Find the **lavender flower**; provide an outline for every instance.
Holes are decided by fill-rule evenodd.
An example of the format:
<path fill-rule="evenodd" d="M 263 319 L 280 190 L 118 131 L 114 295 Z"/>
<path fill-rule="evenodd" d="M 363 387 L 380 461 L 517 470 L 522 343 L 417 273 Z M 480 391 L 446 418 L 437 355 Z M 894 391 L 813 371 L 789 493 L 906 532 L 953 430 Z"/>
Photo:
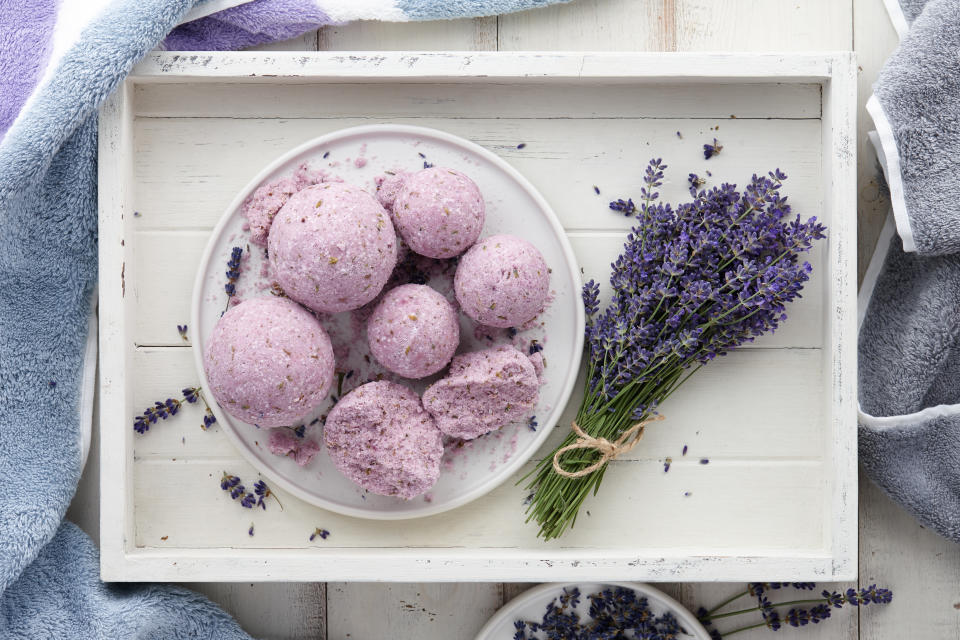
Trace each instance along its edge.
<path fill-rule="evenodd" d="M 534 414 L 528 420 L 527 424 L 528 428 L 532 431 L 536 431 L 537 429 L 538 423 Z"/>
<path fill-rule="evenodd" d="M 177 329 L 179 334 L 181 338 L 184 342 L 189 342 L 187 334 L 188 329 L 187 325 L 177 325 Z"/>
<path fill-rule="evenodd" d="M 519 150 L 521 150 L 525 148 L 526 147 L 526 143 L 519 143 L 516 148 Z"/>
<path fill-rule="evenodd" d="M 149 432 L 150 426 L 177 414 L 183 406 L 183 402 L 193 404 L 200 400 L 205 405 L 204 430 L 208 427 L 207 420 L 212 425 L 216 420 L 209 406 L 203 396 L 200 387 L 188 387 L 183 389 L 181 399 L 169 398 L 163 401 L 155 401 L 154 405 L 144 410 L 142 414 L 134 418 L 134 430 L 141 434 Z"/>
<path fill-rule="evenodd" d="M 255 496 L 250 493 L 246 493 L 243 497 L 240 502 L 241 506 L 245 508 L 253 508 L 256 504 L 257 500 Z"/>
<path fill-rule="evenodd" d="M 585 339 L 588 356 L 587 381 L 583 400 L 575 422 L 590 435 L 614 441 L 632 424 L 654 416 L 659 405 L 699 367 L 764 334 L 775 331 L 786 318 L 786 306 L 798 297 L 811 272 L 810 264 L 800 259 L 826 231 L 814 216 L 806 220 L 795 217 L 780 190 L 786 175 L 776 169 L 762 177 L 754 175 L 742 191 L 730 183 L 702 190 L 696 179 L 689 186 L 690 200 L 676 207 L 657 201 L 666 166 L 657 158 L 647 165 L 639 204 L 623 199 L 609 203 L 611 209 L 637 218 L 620 255 L 611 266 L 612 301 L 601 311 L 598 285 L 591 280 L 582 288 L 587 321 Z M 540 534 L 548 539 L 559 536 L 574 521 L 579 505 L 597 488 L 604 474 L 597 472 L 576 478 L 565 477 L 553 471 L 553 456 L 545 456 L 529 486 L 537 492 L 528 511 L 540 525 Z M 579 450 L 558 460 L 564 470 L 575 472 L 595 464 L 601 454 L 590 450 Z M 572 433 L 560 446 L 570 445 L 577 437 Z"/>
<path fill-rule="evenodd" d="M 226 275 L 227 281 L 224 287 L 227 297 L 227 302 L 224 312 L 228 309 L 232 299 L 236 294 L 236 284 L 240 276 L 241 260 L 243 249 L 240 247 L 233 247 L 231 251 L 231 256 L 227 263 L 227 268 Z"/>
<path fill-rule="evenodd" d="M 714 156 L 719 154 L 723 148 L 718 142 L 715 137 L 712 144 L 703 144 L 704 154 L 704 158 L 709 159 Z"/>
<path fill-rule="evenodd" d="M 331 533 L 327 530 L 319 527 L 318 526 L 310 536 L 309 539 L 312 542 L 318 537 L 325 540 Z"/>
<path fill-rule="evenodd" d="M 266 510 L 266 505 L 265 500 L 270 497 L 272 497 L 276 500 L 278 505 L 283 509 L 282 504 L 277 497 L 269 488 L 263 480 L 258 480 L 254 486 L 254 492 L 257 497 L 256 500 L 256 506 L 260 507 L 264 510 Z"/>
<path fill-rule="evenodd" d="M 254 525 L 252 522 L 248 530 L 248 536 L 253 537 L 254 535 Z"/>
<path fill-rule="evenodd" d="M 205 412 L 201 426 L 202 430 L 208 430 L 212 425 L 216 423 L 216 418 L 209 406 L 205 408 Z"/>

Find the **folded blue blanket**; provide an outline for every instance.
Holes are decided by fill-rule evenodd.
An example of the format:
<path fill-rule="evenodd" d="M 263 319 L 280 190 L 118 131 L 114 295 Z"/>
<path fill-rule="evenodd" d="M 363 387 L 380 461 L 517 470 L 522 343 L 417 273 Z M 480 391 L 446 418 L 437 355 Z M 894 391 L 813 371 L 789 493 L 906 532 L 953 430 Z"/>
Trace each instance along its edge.
<path fill-rule="evenodd" d="M 210 602 L 185 590 L 158 586 L 123 587 L 100 584 L 97 552 L 89 539 L 74 526 L 60 523 L 78 483 L 83 460 L 82 415 L 89 412 L 94 361 L 89 320 L 97 277 L 97 109 L 139 59 L 167 36 L 167 47 L 230 48 L 297 35 L 325 24 L 366 17 L 396 20 L 468 16 L 531 8 L 557 0 L 465 0 L 455 4 L 437 0 L 208 0 L 207 8 L 239 5 L 213 15 L 191 0 L 0 0 L 0 215 L 0 479 L 0 638 L 239 638 L 248 636 Z M 186 14 L 200 18 L 175 28 Z M 53 10 L 61 12 L 51 34 Z"/>

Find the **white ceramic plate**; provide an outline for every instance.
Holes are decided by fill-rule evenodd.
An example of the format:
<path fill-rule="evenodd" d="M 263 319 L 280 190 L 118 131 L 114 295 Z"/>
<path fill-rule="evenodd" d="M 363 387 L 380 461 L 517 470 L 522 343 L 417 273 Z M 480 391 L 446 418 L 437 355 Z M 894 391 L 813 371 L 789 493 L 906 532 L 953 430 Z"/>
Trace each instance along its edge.
<path fill-rule="evenodd" d="M 461 314 L 461 353 L 511 341 L 524 350 L 532 339 L 540 340 L 547 365 L 539 403 L 533 412 L 540 427 L 532 430 L 524 421 L 465 444 L 447 443 L 441 477 L 430 493 L 409 501 L 367 493 L 340 474 L 324 450 L 307 467 L 299 467 L 292 459 L 271 454 L 267 448 L 268 432 L 231 417 L 216 406 L 212 406 L 219 424 L 240 452 L 271 482 L 310 503 L 342 514 L 375 519 L 400 519 L 426 516 L 449 510 L 480 497 L 508 479 L 541 445 L 569 399 L 579 367 L 583 344 L 584 315 L 580 297 L 579 271 L 567 238 L 555 214 L 531 184 L 500 157 L 474 143 L 441 131 L 413 126 L 373 125 L 345 129 L 317 138 L 293 150 L 268 165 L 234 199 L 213 232 L 202 256 L 193 294 L 191 325 L 195 361 L 202 386 L 207 387 L 202 361 L 205 342 L 223 311 L 226 262 L 233 246 L 247 247 L 248 237 L 241 212 L 242 202 L 260 185 L 294 173 L 302 163 L 374 192 L 374 178 L 387 171 L 421 169 L 425 161 L 462 170 L 477 182 L 486 200 L 486 221 L 481 237 L 505 232 L 524 237 L 537 246 L 551 268 L 553 300 L 536 325 L 512 337 L 504 330 L 485 332 Z M 383 371 L 363 357 L 369 353 L 359 312 L 321 317 L 334 343 L 338 370 L 352 373 L 343 382 L 343 394 Z M 237 286 L 239 299 L 268 295 L 269 277 L 261 277 L 263 250 L 253 245 Z M 308 424 L 306 436 L 322 444 L 322 421 Z M 429 284 L 448 294 L 452 268 L 447 275 L 434 278 Z M 419 392 L 437 376 L 415 383 L 403 380 Z M 326 414 L 333 400 L 320 407 L 312 418 Z"/>
<path fill-rule="evenodd" d="M 621 582 L 604 583 L 553 583 L 540 585 L 524 592 L 503 606 L 484 626 L 477 635 L 475 640 L 512 640 L 516 631 L 514 624 L 516 620 L 521 620 L 538 622 L 542 620 L 547 605 L 561 595 L 564 589 L 579 588 L 581 593 L 581 601 L 576 610 L 585 622 L 590 619 L 588 613 L 590 603 L 586 596 L 608 587 L 622 587 L 633 590 L 639 596 L 646 597 L 651 610 L 656 617 L 670 610 L 688 634 L 679 637 L 694 640 L 710 640 L 709 634 L 690 612 L 679 603 L 662 592 L 646 584 Z"/>

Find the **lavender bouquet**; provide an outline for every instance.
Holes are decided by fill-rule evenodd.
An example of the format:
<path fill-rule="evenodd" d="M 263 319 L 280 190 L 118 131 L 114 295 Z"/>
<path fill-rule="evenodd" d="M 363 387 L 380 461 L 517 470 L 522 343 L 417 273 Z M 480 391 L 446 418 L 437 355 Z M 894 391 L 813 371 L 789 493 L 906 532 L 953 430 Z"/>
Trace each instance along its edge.
<path fill-rule="evenodd" d="M 657 158 L 646 169 L 639 208 L 631 200 L 611 202 L 610 208 L 638 219 L 611 270 L 612 301 L 600 312 L 598 285 L 592 280 L 583 287 L 583 298 L 587 313 L 586 340 L 589 357 L 584 397 L 569 436 L 531 472 L 528 520 L 535 519 L 545 540 L 556 538 L 575 523 L 578 510 L 589 493 L 598 491 L 609 461 L 637 445 L 648 422 L 658 418 L 657 407 L 704 364 L 738 346 L 775 329 L 786 318 L 785 305 L 799 296 L 812 267 L 799 259 L 826 230 L 813 216 L 805 221 L 790 217 L 790 208 L 779 191 L 786 175 L 776 170 L 763 177 L 754 176 L 742 193 L 729 183 L 704 191 L 700 177 L 689 175 L 691 201 L 675 208 L 657 201 L 665 167 Z"/>

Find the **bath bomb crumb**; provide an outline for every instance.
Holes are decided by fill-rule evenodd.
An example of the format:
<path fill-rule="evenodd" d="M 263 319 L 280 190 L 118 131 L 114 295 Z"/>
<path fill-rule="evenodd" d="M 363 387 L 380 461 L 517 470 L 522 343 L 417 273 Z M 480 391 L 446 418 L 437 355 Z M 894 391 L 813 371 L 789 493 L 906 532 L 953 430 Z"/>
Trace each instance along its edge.
<path fill-rule="evenodd" d="M 330 340 L 325 330 L 313 315 L 289 299 L 269 296 L 250 299 L 230 308 L 218 321 L 208 341 L 204 355 L 204 365 L 210 391 L 217 403 L 230 415 L 244 422 L 264 427 L 290 425 L 306 416 L 325 400 L 332 381 L 334 366 L 334 357 Z"/>
<path fill-rule="evenodd" d="M 391 289 L 375 308 L 367 324 L 367 337 L 371 355 L 387 370 L 407 378 L 423 378 L 439 371 L 449 363 L 459 344 L 459 322 L 456 312 L 447 300 L 435 290 L 425 285 L 407 284 Z"/>
<path fill-rule="evenodd" d="M 268 240 L 269 255 L 273 277 L 289 297 L 318 312 L 334 313 L 356 309 L 374 299 L 380 292 L 396 265 L 397 249 L 396 233 L 388 214 L 371 195 L 358 187 L 342 183 L 323 183 L 308 187 L 291 196 L 275 217 Z"/>
<path fill-rule="evenodd" d="M 500 328 L 519 327 L 533 319 L 544 309 L 549 297 L 549 269 L 540 251 L 526 240 L 510 235 L 495 235 L 478 242 L 460 259 L 455 276 L 455 290 L 457 299 L 464 313 L 479 323 Z"/>
<path fill-rule="evenodd" d="M 298 437 L 289 429 L 285 427 L 279 427 L 270 430 L 268 449 L 275 455 L 292 457 L 299 466 L 305 466 L 309 464 L 320 450 L 319 445 L 312 439 Z"/>
<path fill-rule="evenodd" d="M 474 244 L 482 229 L 485 217 L 485 203 L 478 187 L 469 177 L 456 170 L 442 167 L 432 167 L 424 169 L 406 177 L 392 204 L 392 217 L 399 234 L 414 252 L 432 258 L 450 258 L 461 254 Z"/>
<path fill-rule="evenodd" d="M 324 438 L 328 452 L 335 465 L 346 477 L 370 492 L 409 500 L 424 493 L 434 486 L 439 476 L 443 449 L 441 434 L 430 414 L 425 411 L 417 394 L 407 387 L 388 381 L 366 383 L 346 394 L 329 413 L 324 428 Z"/>
<path fill-rule="evenodd" d="M 423 395 L 423 405 L 434 418 L 439 429 L 446 435 L 467 440 L 475 438 L 525 418 L 538 400 L 540 381 L 535 367 L 530 358 L 511 346 L 506 345 L 459 355 L 452 360 L 448 375 L 427 388 Z"/>

